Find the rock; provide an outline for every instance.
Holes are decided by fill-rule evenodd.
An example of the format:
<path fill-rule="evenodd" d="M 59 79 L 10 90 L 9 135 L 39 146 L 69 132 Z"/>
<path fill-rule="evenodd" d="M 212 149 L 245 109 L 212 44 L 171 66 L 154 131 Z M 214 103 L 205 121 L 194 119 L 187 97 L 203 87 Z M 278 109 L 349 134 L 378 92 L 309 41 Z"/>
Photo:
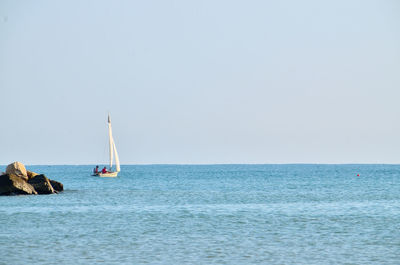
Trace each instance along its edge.
<path fill-rule="evenodd" d="M 27 173 L 28 179 L 31 179 L 36 176 L 40 174 L 30 171 L 27 170 Z"/>
<path fill-rule="evenodd" d="M 23 194 L 50 194 L 57 193 L 63 190 L 63 184 L 59 182 L 48 179 L 45 175 L 36 173 L 31 171 L 27 171 L 25 167 L 21 162 L 15 162 L 7 166 L 6 173 L 0 173 L 0 195 Z"/>
<path fill-rule="evenodd" d="M 49 179 L 52 186 L 55 191 L 59 192 L 63 191 L 63 184 L 57 181 L 51 180 Z"/>
<path fill-rule="evenodd" d="M 37 194 L 37 193 L 33 187 L 33 186 L 26 182 L 25 180 L 18 176 L 13 174 L 5 174 L 0 176 L 0 195 L 4 195 L 23 194 Z"/>
<path fill-rule="evenodd" d="M 55 191 L 52 186 L 49 179 L 44 175 L 42 174 L 40 175 L 38 175 L 29 180 L 28 179 L 28 183 L 32 185 L 35 190 L 36 190 L 38 194 L 50 194 L 55 193 Z"/>
<path fill-rule="evenodd" d="M 10 174 L 15 175 L 27 181 L 28 179 L 28 177 L 27 172 L 25 167 L 22 163 L 18 162 L 14 162 L 14 163 L 8 165 L 6 169 L 6 174 Z"/>

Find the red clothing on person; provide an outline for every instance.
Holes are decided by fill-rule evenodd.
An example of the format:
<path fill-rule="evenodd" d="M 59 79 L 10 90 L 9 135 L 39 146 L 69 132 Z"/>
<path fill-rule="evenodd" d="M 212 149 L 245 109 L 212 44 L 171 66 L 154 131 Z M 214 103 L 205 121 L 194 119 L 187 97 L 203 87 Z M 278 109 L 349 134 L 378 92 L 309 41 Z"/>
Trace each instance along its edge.
<path fill-rule="evenodd" d="M 102 170 L 102 173 L 107 173 L 106 167 L 105 166 Z"/>

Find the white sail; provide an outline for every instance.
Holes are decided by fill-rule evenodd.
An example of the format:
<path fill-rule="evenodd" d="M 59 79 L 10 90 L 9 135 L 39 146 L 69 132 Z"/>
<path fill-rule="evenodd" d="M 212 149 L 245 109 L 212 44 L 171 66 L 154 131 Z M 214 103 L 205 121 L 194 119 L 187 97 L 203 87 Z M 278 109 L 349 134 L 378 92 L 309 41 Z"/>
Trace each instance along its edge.
<path fill-rule="evenodd" d="M 119 158 L 115 144 L 115 142 L 113 142 L 113 146 L 115 157 L 116 171 L 119 172 L 120 172 L 120 165 Z"/>
<path fill-rule="evenodd" d="M 112 134 L 112 130 L 111 123 L 110 115 L 108 115 L 108 121 L 109 141 L 109 146 L 110 170 L 109 172 L 101 173 L 103 172 L 95 173 L 96 176 L 103 177 L 117 177 L 118 173 L 119 171 L 120 173 L 120 165 L 119 158 L 115 144 Z M 113 160 L 114 156 L 115 158 L 116 170 L 114 171 L 112 170 Z"/>
<path fill-rule="evenodd" d="M 112 131 L 111 122 L 110 116 L 108 114 L 108 122 L 109 138 L 109 156 L 110 160 L 109 162 L 110 166 L 110 170 L 112 168 L 113 154 L 113 147 L 114 143 L 112 135 Z"/>

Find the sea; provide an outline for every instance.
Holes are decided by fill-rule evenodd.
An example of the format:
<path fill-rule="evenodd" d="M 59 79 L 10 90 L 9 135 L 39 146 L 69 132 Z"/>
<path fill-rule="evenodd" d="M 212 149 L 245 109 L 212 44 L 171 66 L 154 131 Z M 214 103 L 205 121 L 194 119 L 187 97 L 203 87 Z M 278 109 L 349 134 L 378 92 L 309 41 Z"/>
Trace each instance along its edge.
<path fill-rule="evenodd" d="M 329 165 L 299 164 L 269 165 L 125 165 L 117 178 L 102 178 L 90 176 L 94 165 L 27 166 L 28 170 L 41 173 L 64 184 L 65 191 L 59 194 L 30 196 L 0 196 L 0 264 L 216 264 L 378 264 L 400 264 L 400 165 Z"/>

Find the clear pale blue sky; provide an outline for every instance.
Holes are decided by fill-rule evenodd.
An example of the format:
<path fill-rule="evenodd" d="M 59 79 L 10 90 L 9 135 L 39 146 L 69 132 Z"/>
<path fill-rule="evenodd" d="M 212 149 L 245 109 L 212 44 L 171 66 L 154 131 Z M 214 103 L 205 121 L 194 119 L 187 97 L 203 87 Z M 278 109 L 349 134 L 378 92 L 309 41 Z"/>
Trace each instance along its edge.
<path fill-rule="evenodd" d="M 111 112 L 116 143 L 122 164 L 162 163 L 400 163 L 400 2 L 395 0 L 279 1 L 183 1 L 0 1 L 0 137 L 0 165 L 19 160 L 26 164 L 93 164 L 107 161 L 107 138 L 106 115 Z"/>

